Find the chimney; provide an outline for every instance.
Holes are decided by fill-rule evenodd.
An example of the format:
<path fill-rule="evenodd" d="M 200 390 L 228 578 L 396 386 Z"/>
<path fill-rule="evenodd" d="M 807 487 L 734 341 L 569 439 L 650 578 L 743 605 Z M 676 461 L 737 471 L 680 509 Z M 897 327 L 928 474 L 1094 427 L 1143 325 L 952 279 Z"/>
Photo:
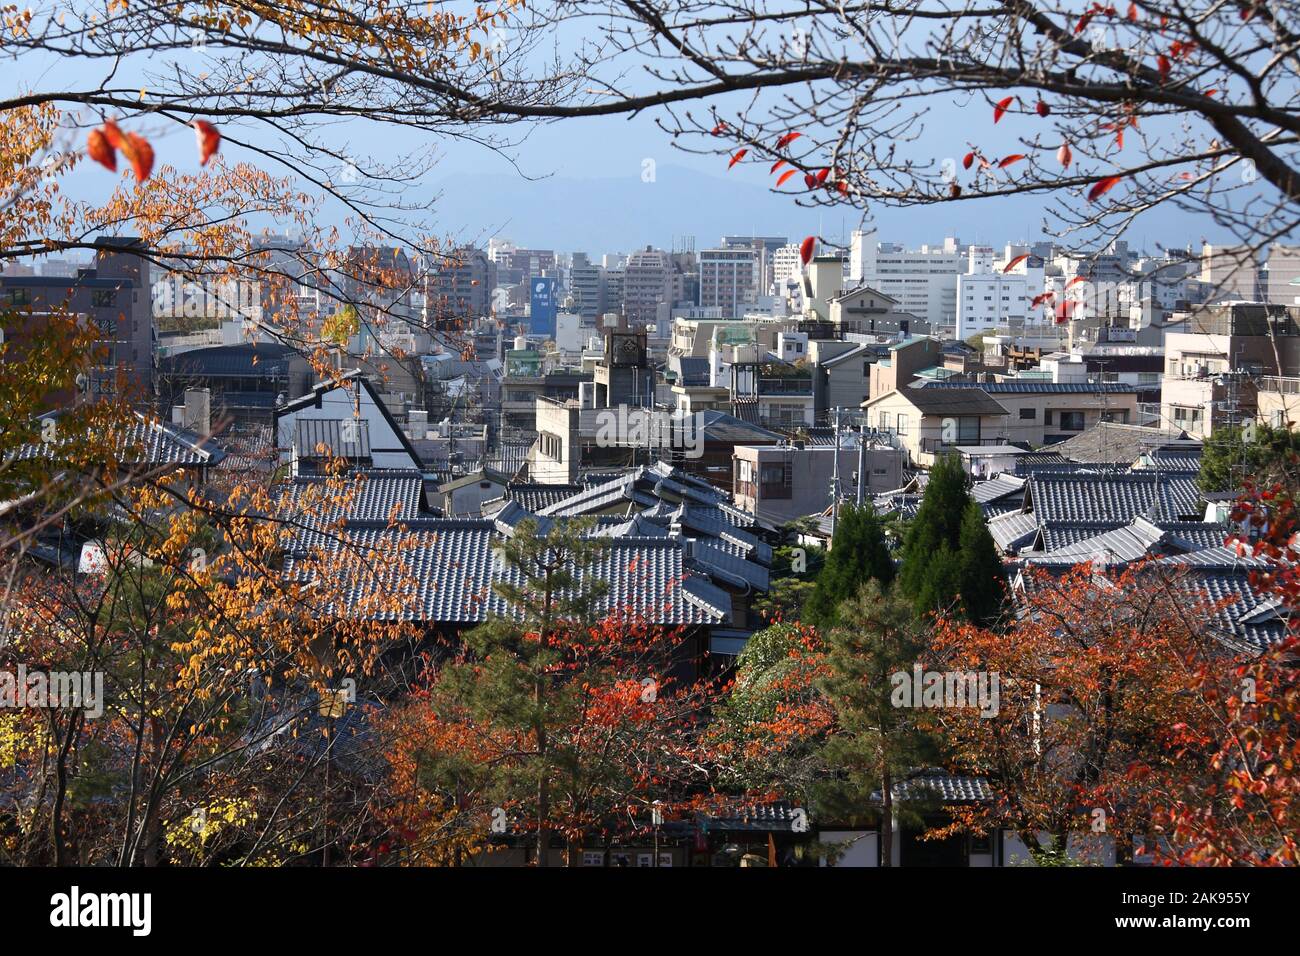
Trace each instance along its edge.
<path fill-rule="evenodd" d="M 184 418 L 182 424 L 184 428 L 193 432 L 202 437 L 208 436 L 211 432 L 211 397 L 209 388 L 189 388 L 184 392 Z"/>

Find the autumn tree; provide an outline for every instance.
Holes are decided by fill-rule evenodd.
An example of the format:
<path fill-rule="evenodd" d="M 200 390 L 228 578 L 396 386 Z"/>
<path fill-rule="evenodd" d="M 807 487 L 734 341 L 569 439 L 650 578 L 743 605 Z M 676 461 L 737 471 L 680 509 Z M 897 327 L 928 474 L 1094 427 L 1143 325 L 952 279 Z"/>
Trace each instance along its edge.
<path fill-rule="evenodd" d="M 1201 767 L 1207 753 L 1196 754 L 1174 744 L 1180 725 L 1204 726 L 1191 675 L 1202 665 L 1231 673 L 1231 656 L 1204 624 L 1216 602 L 1178 584 L 1178 574 L 1158 565 L 1134 566 L 1109 579 L 1086 563 L 1057 578 L 1030 570 L 1015 622 L 1006 630 L 982 627 L 949 615 L 941 618 L 931 643 L 933 658 L 952 670 L 980 672 L 997 678 L 997 704 L 992 715 L 978 709 L 945 709 L 935 712 L 957 769 L 987 779 L 994 796 L 987 805 L 955 808 L 953 830 L 983 833 L 998 827 L 1014 832 L 1038 864 L 1061 863 L 1077 838 L 1085 852 L 1099 852 L 1098 839 L 1112 839 L 1121 857 L 1130 850 L 1132 835 L 1148 833 L 1165 779 L 1179 768 Z"/>
<path fill-rule="evenodd" d="M 599 561 L 607 560 L 608 540 L 592 536 L 589 521 L 558 521 L 542 529 L 530 518 L 495 546 L 510 575 L 492 586 L 511 606 L 511 615 L 490 619 L 464 636 L 464 650 L 437 665 L 430 678 L 427 696 L 413 703 L 420 732 L 397 744 L 389 756 L 395 774 L 415 774 L 414 784 L 434 810 L 427 826 L 414 829 L 426 858 L 453 863 L 492 834 L 493 815 L 509 824 L 509 832 L 530 835 L 537 865 L 547 866 L 553 835 L 564 839 L 566 860 L 573 865 L 584 840 L 626 838 L 647 831 L 652 803 L 660 800 L 668 812 L 687 805 L 693 788 L 708 782 L 699 750 L 699 726 L 717 694 L 712 679 L 697 674 L 700 662 L 682 659 L 682 633 L 649 622 L 656 609 L 609 605 L 606 583 L 596 575 Z"/>

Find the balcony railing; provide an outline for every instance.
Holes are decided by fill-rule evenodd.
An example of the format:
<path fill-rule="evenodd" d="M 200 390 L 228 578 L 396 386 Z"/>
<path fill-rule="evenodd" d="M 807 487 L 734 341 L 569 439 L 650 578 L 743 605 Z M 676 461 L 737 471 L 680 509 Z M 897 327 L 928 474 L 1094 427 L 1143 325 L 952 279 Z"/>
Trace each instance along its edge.
<path fill-rule="evenodd" d="M 977 438 L 968 440 L 959 438 L 953 442 L 947 442 L 942 439 L 932 438 L 922 438 L 920 442 L 920 451 L 924 453 L 941 454 L 959 447 L 1004 445 L 1008 443 L 1008 436 L 997 436 Z"/>
<path fill-rule="evenodd" d="M 1259 386 L 1260 391 L 1272 392 L 1287 395 L 1300 395 L 1300 377 L 1282 376 L 1265 376 L 1260 379 Z"/>

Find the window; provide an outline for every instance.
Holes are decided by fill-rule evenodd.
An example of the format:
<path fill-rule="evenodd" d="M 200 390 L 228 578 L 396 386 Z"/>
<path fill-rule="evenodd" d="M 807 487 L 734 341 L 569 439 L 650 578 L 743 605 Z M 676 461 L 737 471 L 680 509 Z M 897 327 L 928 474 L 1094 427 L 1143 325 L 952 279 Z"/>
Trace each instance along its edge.
<path fill-rule="evenodd" d="M 116 290 L 112 289 L 97 289 L 92 291 L 91 300 L 92 307 L 99 308 L 111 307 L 116 303 Z"/>
<path fill-rule="evenodd" d="M 1080 431 L 1084 430 L 1084 413 L 1081 411 L 1062 411 L 1060 414 L 1060 428 L 1064 431 Z"/>
<path fill-rule="evenodd" d="M 30 290 L 22 288 L 6 289 L 4 300 L 9 306 L 23 306 L 31 304 L 31 295 Z"/>
<path fill-rule="evenodd" d="M 1050 409 L 1046 409 L 1044 412 L 1044 425 L 1054 425 L 1054 412 Z"/>
<path fill-rule="evenodd" d="M 601 851 L 584 851 L 582 857 L 582 865 L 585 867 L 602 867 L 604 864 L 604 853 Z"/>
<path fill-rule="evenodd" d="M 980 418 L 973 416 L 964 416 L 958 419 L 958 439 L 957 444 L 978 444 L 980 440 Z"/>
<path fill-rule="evenodd" d="M 899 413 L 897 417 L 897 433 L 901 436 L 908 434 L 908 416 L 903 413 Z"/>
<path fill-rule="evenodd" d="M 1036 409 L 1031 407 L 1023 407 L 1019 409 L 1019 420 L 1036 420 Z"/>

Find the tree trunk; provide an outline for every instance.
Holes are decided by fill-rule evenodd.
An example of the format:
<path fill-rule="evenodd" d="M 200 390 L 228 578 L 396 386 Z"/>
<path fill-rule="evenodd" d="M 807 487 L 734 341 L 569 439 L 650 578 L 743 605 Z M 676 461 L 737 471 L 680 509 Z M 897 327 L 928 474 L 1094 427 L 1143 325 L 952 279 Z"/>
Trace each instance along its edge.
<path fill-rule="evenodd" d="M 883 806 L 881 826 L 881 867 L 892 867 L 893 829 L 892 798 L 892 775 L 887 767 L 882 774 L 882 790 Z"/>

